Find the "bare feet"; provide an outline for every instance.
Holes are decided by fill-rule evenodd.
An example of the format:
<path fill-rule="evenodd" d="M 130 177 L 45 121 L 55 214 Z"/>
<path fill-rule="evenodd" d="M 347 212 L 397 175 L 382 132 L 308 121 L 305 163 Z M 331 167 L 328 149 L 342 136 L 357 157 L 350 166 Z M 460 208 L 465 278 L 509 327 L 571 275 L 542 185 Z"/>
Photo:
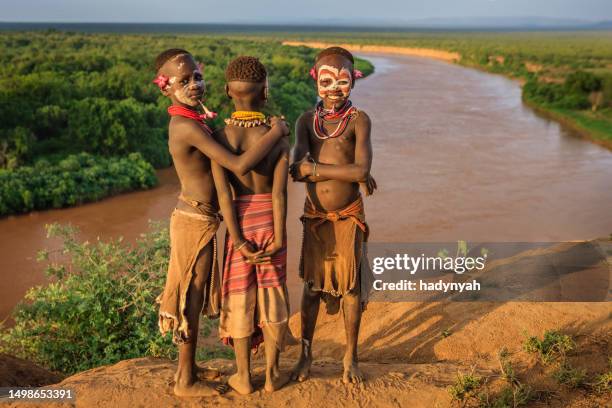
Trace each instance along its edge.
<path fill-rule="evenodd" d="M 267 392 L 273 392 L 278 390 L 282 387 L 289 382 L 290 378 L 288 374 L 281 373 L 278 369 L 273 369 L 269 375 L 266 375 L 266 381 L 263 389 Z"/>
<path fill-rule="evenodd" d="M 344 361 L 343 383 L 347 384 L 351 383 L 356 384 L 362 383 L 364 381 L 364 377 L 362 373 L 358 367 L 357 361 L 352 360 L 349 362 Z"/>
<path fill-rule="evenodd" d="M 198 380 L 188 383 L 179 381 L 175 384 L 174 388 L 174 392 L 176 396 L 183 397 L 205 397 L 219 395 L 225 392 L 227 388 L 224 384 L 216 383 L 208 384 Z"/>
<path fill-rule="evenodd" d="M 245 395 L 249 394 L 253 392 L 253 387 L 248 376 L 242 376 L 237 373 L 229 377 L 228 381 L 228 385 L 240 394 Z"/>
<path fill-rule="evenodd" d="M 291 377 L 292 380 L 301 382 L 307 379 L 310 374 L 310 370 L 312 362 L 312 355 L 306 355 L 302 354 L 299 361 L 293 371 Z"/>
<path fill-rule="evenodd" d="M 207 368 L 201 367 L 194 363 L 193 367 L 193 371 L 200 379 L 211 380 L 215 380 L 221 378 L 221 374 L 218 369 L 211 368 Z M 175 384 L 178 380 L 178 370 L 174 375 Z"/>

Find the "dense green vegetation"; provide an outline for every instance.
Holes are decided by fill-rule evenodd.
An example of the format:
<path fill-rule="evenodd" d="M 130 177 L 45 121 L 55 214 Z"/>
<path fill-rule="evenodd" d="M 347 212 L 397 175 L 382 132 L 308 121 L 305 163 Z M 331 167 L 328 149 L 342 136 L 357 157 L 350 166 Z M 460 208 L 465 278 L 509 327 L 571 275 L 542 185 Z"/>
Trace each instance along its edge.
<path fill-rule="evenodd" d="M 128 166 L 128 161 L 104 161 L 102 157 L 124 156 L 135 151 L 156 168 L 170 166 L 171 160 L 167 146 L 168 101 L 151 82 L 154 77 L 153 60 L 157 54 L 167 48 L 178 47 L 190 50 L 196 58 L 205 64 L 205 77 L 208 91 L 206 104 L 220 114 L 212 125 L 220 126 L 231 111 L 231 104 L 224 91 L 224 69 L 228 62 L 237 55 L 254 55 L 260 58 L 269 70 L 270 98 L 266 111 L 271 114 L 284 114 L 292 127 L 296 117 L 315 103 L 316 92 L 308 73 L 316 51 L 304 48 L 284 47 L 275 42 L 266 43 L 199 36 L 95 34 L 61 33 L 52 30 L 45 32 L 6 32 L 0 34 L 0 135 L 0 161 L 1 177 L 11 182 L 0 189 L 0 215 L 75 204 L 100 198 L 124 190 L 122 182 L 115 186 L 107 179 L 115 174 L 104 166 Z M 83 180 L 80 170 L 66 171 L 58 161 L 81 151 L 100 156 Z M 359 66 L 366 74 L 373 71 L 372 64 L 359 60 Z M 132 188 L 148 188 L 154 183 L 149 181 L 130 184 Z M 67 187 L 44 192 L 60 180 Z M 133 167 L 122 170 L 126 174 L 135 171 Z M 26 180 L 29 174 L 35 174 L 35 180 Z M 76 187 L 84 182 L 90 187 Z M 58 196 L 61 191 L 67 195 L 63 198 Z"/>
<path fill-rule="evenodd" d="M 85 153 L 81 153 L 68 156 L 55 164 L 43 159 L 38 160 L 34 166 L 23 166 L 12 170 L 0 169 L 0 216 L 50 208 L 59 208 L 98 200 L 104 197 L 127 191 L 149 188 L 156 185 L 157 181 L 153 167 L 138 153 L 131 153 L 124 157 L 100 157 Z"/>
<path fill-rule="evenodd" d="M 46 275 L 55 278 L 52 283 L 30 289 L 22 303 L 13 312 L 15 326 L 0 331 L 0 351 L 32 360 L 50 369 L 69 374 L 106 364 L 112 364 L 124 359 L 147 355 L 174 358 L 177 350 L 171 340 L 171 333 L 164 337 L 159 334 L 157 323 L 157 306 L 154 300 L 164 286 L 169 252 L 169 235 L 168 228 L 159 224 L 141 238 L 133 248 L 120 239 L 107 242 L 78 242 L 75 228 L 55 224 L 48 227 L 48 236 L 60 238 L 63 242 L 63 247 L 51 253 L 44 251 L 39 254 L 39 260 L 47 262 Z M 209 335 L 213 322 L 202 318 L 202 335 Z M 212 356 L 212 349 L 207 349 L 207 355 Z"/>
<path fill-rule="evenodd" d="M 0 161 L 5 168 L 34 163 L 39 157 L 58 156 L 83 151 L 106 156 L 139 152 L 156 167 L 168 166 L 170 162 L 166 140 L 167 112 L 168 101 L 151 82 L 154 77 L 153 60 L 158 53 L 169 47 L 186 48 L 205 64 L 205 77 L 208 88 L 207 104 L 221 113 L 215 124 L 222 124 L 222 117 L 227 116 L 230 106 L 224 92 L 224 68 L 231 58 L 241 54 L 258 55 L 270 70 L 271 98 L 268 108 L 270 112 L 284 114 L 291 120 L 314 102 L 315 94 L 307 73 L 313 51 L 285 48 L 277 44 L 263 44 L 254 42 L 190 36 L 111 35 L 47 32 L 43 33 L 2 33 L 0 42 L 3 52 L 0 56 L 0 140 L 3 149 Z"/>
<path fill-rule="evenodd" d="M 466 32 L 433 31 L 429 32 L 379 32 L 315 33 L 265 33 L 249 35 L 248 38 L 263 40 L 323 41 L 327 42 L 439 49 L 460 54 L 460 64 L 474 67 L 520 79 L 525 83 L 523 96 L 526 101 L 597 140 L 612 147 L 612 31 L 532 32 Z M 236 38 L 245 38 L 245 34 L 236 34 Z"/>

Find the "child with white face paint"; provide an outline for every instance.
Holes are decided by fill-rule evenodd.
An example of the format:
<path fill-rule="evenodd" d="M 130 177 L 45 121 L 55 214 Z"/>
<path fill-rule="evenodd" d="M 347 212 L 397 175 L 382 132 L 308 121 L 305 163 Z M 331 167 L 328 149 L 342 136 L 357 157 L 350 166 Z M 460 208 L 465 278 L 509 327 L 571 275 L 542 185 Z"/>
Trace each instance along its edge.
<path fill-rule="evenodd" d="M 349 97 L 352 87 L 353 82 L 352 73 L 347 67 L 339 67 L 322 64 L 318 67 L 317 75 L 318 95 L 324 103 L 326 109 L 330 109 L 340 107 Z"/>
<path fill-rule="evenodd" d="M 358 365 L 357 344 L 362 309 L 365 304 L 367 291 L 360 289 L 367 286 L 369 277 L 365 269 L 368 264 L 363 251 L 363 245 L 367 240 L 368 232 L 359 185 L 364 182 L 368 196 L 377 187 L 370 173 L 372 150 L 370 136 L 371 123 L 367 113 L 353 107 L 349 97 L 358 74 L 353 68 L 354 60 L 349 51 L 339 47 L 324 49 L 317 57 L 311 75 L 316 81 L 318 95 L 321 99 L 313 110 L 308 111 L 301 115 L 296 124 L 296 144 L 293 150 L 290 171 L 294 181 L 306 183 L 307 198 L 302 219 L 303 225 L 303 238 L 300 271 L 304 284 L 301 315 L 302 351 L 300 359 L 293 373 L 293 378 L 301 382 L 308 378 L 312 361 L 312 342 L 321 298 L 327 305 L 328 313 L 337 313 L 342 298 L 347 345 L 343 361 L 344 365 L 343 382 L 348 383 L 358 383 L 364 380 Z"/>
<path fill-rule="evenodd" d="M 205 92 L 205 87 L 201 67 L 197 65 L 190 54 L 178 54 L 164 63 L 162 74 L 167 77 L 167 81 L 164 87 L 161 89 L 163 94 L 169 97 L 174 102 L 193 107 L 198 106 Z"/>
<path fill-rule="evenodd" d="M 220 222 L 218 201 L 211 169 L 211 160 L 237 174 L 243 175 L 253 169 L 275 146 L 278 141 L 289 134 L 286 124 L 279 118 L 270 119 L 271 129 L 259 138 L 259 143 L 240 155 L 235 155 L 215 140 L 211 129 L 203 122 L 215 116 L 201 103 L 205 90 L 202 65 L 197 63 L 189 52 L 181 49 L 170 49 L 161 53 L 156 59 L 157 76 L 154 82 L 160 90 L 172 103 L 168 110 L 171 117 L 169 127 L 169 148 L 181 187 L 181 192 L 170 222 L 171 253 L 165 288 L 157 300 L 159 304 L 159 326 L 161 333 L 171 332 L 179 350 L 178 368 L 175 377 L 174 393 L 179 396 L 204 396 L 217 394 L 227 388 L 218 383 L 208 384 L 199 380 L 197 373 L 201 371 L 195 362 L 199 320 L 200 313 L 216 318 L 219 313 L 220 279 L 216 257 L 216 232 Z M 205 113 L 196 112 L 196 108 L 201 105 Z"/>

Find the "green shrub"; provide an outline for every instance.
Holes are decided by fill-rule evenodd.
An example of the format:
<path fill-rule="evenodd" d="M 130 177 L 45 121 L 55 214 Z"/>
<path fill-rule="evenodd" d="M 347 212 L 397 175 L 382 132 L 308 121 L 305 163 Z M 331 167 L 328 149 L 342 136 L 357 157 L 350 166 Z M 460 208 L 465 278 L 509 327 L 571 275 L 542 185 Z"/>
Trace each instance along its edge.
<path fill-rule="evenodd" d="M 608 371 L 597 376 L 595 380 L 594 387 L 595 390 L 600 393 L 608 392 L 612 392 L 612 371 Z"/>
<path fill-rule="evenodd" d="M 565 360 L 553 373 L 553 377 L 559 384 L 564 385 L 570 388 L 576 388 L 584 386 L 586 381 L 586 370 L 582 369 L 578 369 L 573 367 Z"/>
<path fill-rule="evenodd" d="M 481 393 L 479 396 L 479 408 L 518 408 L 526 405 L 534 399 L 535 395 L 531 387 L 523 385 L 509 385 L 511 386 L 504 387 L 498 395 L 494 397 L 491 396 L 486 393 Z"/>
<path fill-rule="evenodd" d="M 568 335 L 562 334 L 558 331 L 550 330 L 545 332 L 543 339 L 541 340 L 534 336 L 528 338 L 523 344 L 524 350 L 531 353 L 537 353 L 541 359 L 543 363 L 547 364 L 558 358 L 564 358 L 567 352 L 575 349 L 575 344 L 572 338 Z"/>
<path fill-rule="evenodd" d="M 153 167 L 137 152 L 121 158 L 103 158 L 84 153 L 71 155 L 53 165 L 45 160 L 38 161 L 34 166 L 25 166 L 14 169 L 0 169 L 0 216 L 50 208 L 58 208 L 98 200 L 104 197 L 126 191 L 146 189 L 156 185 L 157 181 Z"/>
<path fill-rule="evenodd" d="M 107 242 L 77 242 L 76 231 L 72 226 L 47 225 L 48 237 L 59 237 L 63 242 L 63 247 L 56 252 L 62 254 L 63 263 L 49 262 L 45 272 L 54 279 L 52 283 L 30 289 L 23 302 L 19 304 L 13 315 L 15 326 L 0 332 L 0 351 L 32 360 L 50 369 L 69 374 L 105 364 L 111 364 L 120 360 L 148 355 L 173 358 L 177 350 L 171 341 L 170 335 L 163 337 L 158 332 L 155 298 L 163 288 L 166 273 L 169 250 L 169 233 L 166 227 L 155 225 L 150 233 L 144 234 L 134 247 L 126 245 L 121 239 Z M 47 260 L 55 255 L 44 251 L 39 254 L 39 260 Z"/>
<path fill-rule="evenodd" d="M 573 93 L 587 93 L 598 91 L 602 89 L 603 82 L 601 78 L 591 73 L 583 71 L 577 71 L 569 74 L 566 78 L 564 86 L 569 91 Z"/>
<path fill-rule="evenodd" d="M 563 109 L 578 110 L 591 108 L 591 103 L 589 97 L 590 93 L 602 90 L 604 83 L 602 79 L 590 73 L 580 71 L 569 73 L 563 84 L 556 83 L 540 82 L 536 76 L 529 79 L 525 84 L 523 88 L 523 96 L 524 98 L 546 106 Z"/>
<path fill-rule="evenodd" d="M 483 383 L 483 378 L 478 376 L 474 374 L 472 369 L 472 373 L 466 374 L 458 373 L 457 378 L 454 384 L 448 388 L 448 390 L 453 400 L 456 400 L 462 402 L 469 400 L 475 396 L 481 387 Z"/>

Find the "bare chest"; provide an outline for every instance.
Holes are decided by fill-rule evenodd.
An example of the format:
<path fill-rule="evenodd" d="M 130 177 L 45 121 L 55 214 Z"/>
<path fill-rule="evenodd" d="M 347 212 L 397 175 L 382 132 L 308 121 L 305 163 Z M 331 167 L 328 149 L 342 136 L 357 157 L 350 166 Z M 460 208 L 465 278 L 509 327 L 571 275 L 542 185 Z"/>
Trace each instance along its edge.
<path fill-rule="evenodd" d="M 354 162 L 355 144 L 355 126 L 352 120 L 343 132 L 334 137 L 322 138 L 316 133 L 312 124 L 309 127 L 309 141 L 311 154 L 315 160 L 322 163 L 335 164 L 345 164 Z M 324 123 L 323 125 L 328 135 L 333 133 L 337 127 L 337 123 Z"/>

